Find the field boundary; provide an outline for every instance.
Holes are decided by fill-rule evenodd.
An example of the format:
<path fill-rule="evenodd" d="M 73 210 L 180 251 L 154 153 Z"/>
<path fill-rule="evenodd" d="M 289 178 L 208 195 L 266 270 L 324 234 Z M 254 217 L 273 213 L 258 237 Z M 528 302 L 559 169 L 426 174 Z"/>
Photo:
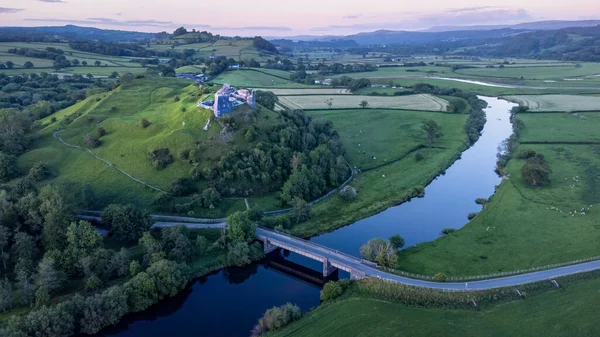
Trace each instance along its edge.
<path fill-rule="evenodd" d="M 596 141 L 597 142 L 580 142 L 582 141 L 577 142 L 557 141 L 521 141 L 520 144 L 527 145 L 600 145 L 600 142 Z"/>

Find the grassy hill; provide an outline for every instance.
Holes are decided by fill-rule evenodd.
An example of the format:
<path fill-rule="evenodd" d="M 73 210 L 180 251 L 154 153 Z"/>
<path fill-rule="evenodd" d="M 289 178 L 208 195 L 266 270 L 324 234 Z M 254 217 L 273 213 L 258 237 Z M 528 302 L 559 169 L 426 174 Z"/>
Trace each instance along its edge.
<path fill-rule="evenodd" d="M 77 104 L 50 116 L 41 121 L 44 126 L 31 151 L 21 157 L 19 163 L 23 171 L 39 161 L 47 162 L 56 176 L 52 181 L 61 182 L 79 181 L 89 184 L 97 194 L 99 206 L 118 200 L 137 203 L 143 205 L 150 205 L 157 192 L 149 189 L 120 173 L 86 152 L 84 137 L 89 134 L 96 135 L 98 128 L 104 128 L 107 135 L 100 137 L 101 145 L 92 152 L 133 176 L 160 189 L 167 190 L 170 183 L 176 178 L 189 177 L 191 165 L 178 157 L 178 152 L 185 149 L 194 149 L 199 142 L 207 145 L 201 156 L 206 162 L 214 160 L 235 146 L 243 146 L 245 141 L 241 130 L 233 135 L 230 143 L 221 142 L 218 136 L 222 127 L 217 123 L 212 123 L 208 131 L 202 130 L 212 115 L 211 111 L 196 107 L 197 101 L 205 97 L 195 85 L 190 85 L 188 81 L 169 78 L 146 78 L 123 85 L 112 92 L 92 96 Z M 153 167 L 147 157 L 149 151 L 168 147 L 175 161 L 166 168 L 159 171 Z M 60 142 L 58 136 L 70 144 L 83 147 L 78 149 L 67 146 Z M 226 202 L 221 211 L 225 211 L 239 202 Z M 149 120 L 150 124 L 146 129 L 141 126 L 141 119 Z M 267 118 L 273 113 L 266 111 L 261 115 Z M 217 215 L 218 210 L 206 214 Z M 202 183 L 196 183 L 200 189 Z M 256 123 L 263 123 L 261 118 Z"/>

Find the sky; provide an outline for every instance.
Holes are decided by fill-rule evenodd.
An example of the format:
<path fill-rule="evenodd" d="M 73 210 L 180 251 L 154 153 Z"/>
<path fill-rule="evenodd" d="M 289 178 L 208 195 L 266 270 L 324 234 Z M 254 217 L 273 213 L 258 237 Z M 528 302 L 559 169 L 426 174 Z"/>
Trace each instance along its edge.
<path fill-rule="evenodd" d="M 436 26 L 508 24 L 544 20 L 573 20 L 600 19 L 598 0 L 436 0 L 419 1 L 395 0 L 300 0 L 237 0 L 217 1 L 183 0 L 0 0 L 0 26 L 56 26 L 69 24 L 109 29 L 132 30 L 148 32 L 171 31 L 180 26 L 190 29 L 205 30 L 223 35 L 255 36 L 344 35 L 381 29 L 400 30 L 421 30 Z"/>

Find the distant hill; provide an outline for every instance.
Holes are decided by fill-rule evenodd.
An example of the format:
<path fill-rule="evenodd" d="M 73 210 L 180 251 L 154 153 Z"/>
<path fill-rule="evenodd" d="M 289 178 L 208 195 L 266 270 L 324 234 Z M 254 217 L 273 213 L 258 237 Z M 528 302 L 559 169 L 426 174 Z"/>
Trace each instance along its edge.
<path fill-rule="evenodd" d="M 435 32 L 458 31 L 483 30 L 511 29 L 518 30 L 553 30 L 574 27 L 590 27 L 600 25 L 600 20 L 583 20 L 575 21 L 553 20 L 549 20 L 545 21 L 529 22 L 510 25 L 483 25 L 461 26 L 436 26 L 422 31 L 425 32 Z"/>
<path fill-rule="evenodd" d="M 380 30 L 373 32 L 360 33 L 347 36 L 343 39 L 353 40 L 362 45 L 397 44 L 419 44 L 444 41 L 452 41 L 480 39 L 480 40 L 504 37 L 511 36 L 519 33 L 526 32 L 526 30 L 504 29 L 499 29 L 495 30 L 458 31 L 440 32 L 425 32 L 403 31 Z"/>
<path fill-rule="evenodd" d="M 70 25 L 64 26 L 30 27 L 0 27 L 0 42 L 11 42 L 15 41 L 36 42 L 52 42 L 82 40 L 94 40 L 110 42 L 129 42 L 150 40 L 155 37 L 155 33 L 147 33 L 130 31 L 112 30 L 107 30 L 90 27 L 83 27 Z"/>

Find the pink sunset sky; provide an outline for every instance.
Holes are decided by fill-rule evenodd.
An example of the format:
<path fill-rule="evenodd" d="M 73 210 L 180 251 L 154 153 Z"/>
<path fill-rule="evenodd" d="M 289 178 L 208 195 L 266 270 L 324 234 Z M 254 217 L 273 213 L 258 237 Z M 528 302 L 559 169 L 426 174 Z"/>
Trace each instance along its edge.
<path fill-rule="evenodd" d="M 600 5 L 598 0 L 458 0 L 447 1 L 435 0 L 422 1 L 388 0 L 354 1 L 324 0 L 280 1 L 270 0 L 229 0 L 225 1 L 155 0 L 0 0 L 0 26 L 53 26 L 70 24 L 111 29 L 132 30 L 149 32 L 170 31 L 182 25 L 189 29 L 206 30 L 224 35 L 252 36 L 257 35 L 271 36 L 312 35 L 340 35 L 381 29 L 400 30 L 416 30 L 439 26 L 507 24 L 544 20 L 571 20 L 600 19 Z"/>

